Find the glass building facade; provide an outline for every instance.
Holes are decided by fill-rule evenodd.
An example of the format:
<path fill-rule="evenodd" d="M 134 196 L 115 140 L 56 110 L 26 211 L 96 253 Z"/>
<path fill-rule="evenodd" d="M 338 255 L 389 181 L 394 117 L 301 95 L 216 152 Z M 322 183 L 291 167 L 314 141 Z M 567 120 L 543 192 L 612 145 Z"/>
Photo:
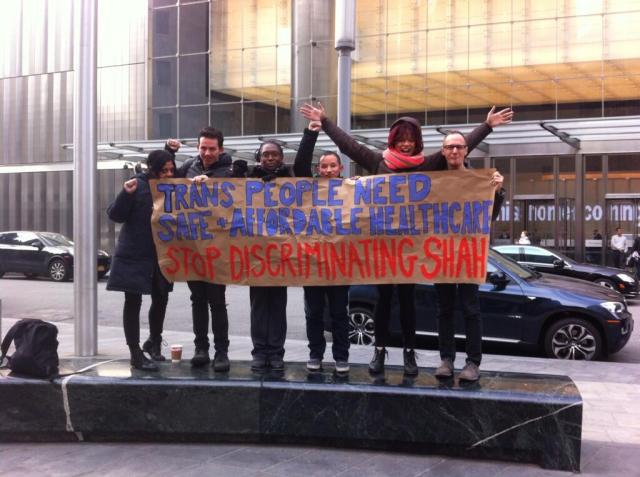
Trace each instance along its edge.
<path fill-rule="evenodd" d="M 505 175 L 509 198 L 494 232 L 494 240 L 512 241 L 524 228 L 533 234 L 534 241 L 592 261 L 607 261 L 606 241 L 618 224 L 631 236 L 640 233 L 640 139 L 634 129 L 625 136 L 614 120 L 640 120 L 640 0 L 356 0 L 356 49 L 352 55 L 351 126 L 366 135 L 382 134 L 397 117 L 411 114 L 429 129 L 454 124 L 463 128 L 483 120 L 491 105 L 514 107 L 518 127 L 494 132 L 487 140 L 488 148 L 474 154 L 473 166 L 496 167 Z M 334 1 L 324 0 L 98 0 L 98 140 L 102 143 L 128 143 L 172 137 L 193 138 L 204 124 L 220 127 L 227 137 L 243 138 L 254 147 L 258 136 L 276 137 L 301 132 L 305 122 L 295 110 L 302 102 L 320 99 L 335 118 L 337 94 L 337 57 L 334 47 Z M 20 0 L 6 3 L 0 21 L 0 127 L 0 229 L 44 229 L 72 235 L 72 152 L 61 145 L 72 143 L 73 49 L 73 0 Z M 586 147 L 570 147 L 557 138 L 558 148 L 538 140 L 541 121 L 567 126 L 583 119 L 605 131 Z M 102 213 L 131 172 L 104 164 L 99 171 L 102 247 L 112 249 L 117 229 Z M 512 130 L 518 141 L 494 141 L 494 137 L 509 136 Z M 590 242 L 596 228 L 606 243 Z"/>

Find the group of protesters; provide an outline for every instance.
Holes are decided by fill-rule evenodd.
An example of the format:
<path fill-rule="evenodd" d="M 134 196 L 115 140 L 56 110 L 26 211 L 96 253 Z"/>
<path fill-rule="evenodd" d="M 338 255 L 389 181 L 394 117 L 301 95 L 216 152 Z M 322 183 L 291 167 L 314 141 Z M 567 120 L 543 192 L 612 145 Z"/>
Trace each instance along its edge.
<path fill-rule="evenodd" d="M 151 152 L 147 160 L 147 172 L 138 174 L 124 183 L 123 188 L 107 211 L 110 218 L 123 224 L 117 243 L 107 289 L 125 292 L 123 325 L 132 367 L 146 371 L 158 371 L 157 361 L 166 360 L 161 352 L 163 323 L 171 285 L 161 273 L 151 231 L 152 200 L 149 179 L 186 178 L 199 182 L 212 178 L 260 178 L 267 181 L 280 177 L 313 177 L 313 152 L 319 132 L 323 130 L 342 152 L 372 175 L 462 169 L 469 166 L 464 159 L 495 127 L 512 121 L 513 113 L 509 108 L 496 112 L 495 107 L 490 110 L 485 121 L 467 136 L 459 131 L 449 131 L 444 137 L 442 148 L 431 155 L 424 155 L 421 125 L 411 117 L 400 117 L 390 128 L 387 148 L 382 152 L 372 150 L 358 142 L 328 119 L 323 106 L 318 103 L 301 106 L 300 111 L 310 122 L 304 132 L 293 166 L 285 164 L 282 147 L 275 141 L 264 141 L 256 153 L 256 164 L 250 167 L 245 160 L 233 160 L 224 150 L 222 132 L 212 127 L 203 128 L 198 135 L 198 155 L 176 168 L 175 155 L 181 143 L 174 139 L 167 140 L 165 149 Z M 455 354 L 454 321 L 454 302 L 461 303 L 466 329 L 466 363 L 459 375 L 461 381 L 476 381 L 479 377 L 482 331 L 477 284 L 437 284 L 439 344 L 441 361 L 435 373 L 438 378 L 453 378 Z M 304 286 L 306 327 L 310 353 L 306 368 L 311 372 L 321 372 L 326 345 L 324 334 L 324 310 L 328 305 L 333 334 L 332 351 L 336 374 L 349 373 L 348 285 Z M 287 292 L 286 286 L 250 286 L 251 339 L 253 344 L 251 368 L 256 372 L 284 370 Z M 215 352 L 212 365 L 215 372 L 226 372 L 231 368 L 228 356 L 228 319 L 224 285 L 202 281 L 188 281 L 191 297 L 195 351 L 190 364 L 197 368 L 211 363 L 208 331 L 210 310 Z M 404 373 L 410 377 L 418 374 L 415 351 L 416 339 L 415 284 L 378 284 L 378 300 L 375 311 L 375 348 L 368 370 L 373 374 L 383 373 L 387 350 L 393 291 L 398 293 L 403 341 Z M 331 152 L 321 156 L 315 171 L 319 178 L 341 178 L 343 169 L 339 154 Z M 149 313 L 149 337 L 140 348 L 140 322 L 141 297 L 144 293 L 152 295 Z M 495 188 L 493 219 L 497 217 L 504 197 L 503 178 L 497 171 L 489 179 Z"/>

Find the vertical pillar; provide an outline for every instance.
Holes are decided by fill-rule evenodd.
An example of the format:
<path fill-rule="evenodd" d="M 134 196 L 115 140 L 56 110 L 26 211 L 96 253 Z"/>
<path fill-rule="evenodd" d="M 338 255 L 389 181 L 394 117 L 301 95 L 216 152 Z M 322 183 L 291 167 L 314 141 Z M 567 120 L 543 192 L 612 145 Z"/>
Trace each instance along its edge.
<path fill-rule="evenodd" d="M 584 197 L 585 175 L 585 169 L 584 156 L 581 154 L 575 154 L 575 210 L 575 259 L 579 262 L 583 262 L 585 258 L 585 230 Z"/>
<path fill-rule="evenodd" d="M 336 0 L 335 43 L 335 47 L 338 52 L 338 104 L 337 125 L 345 131 L 350 133 L 351 99 L 351 53 L 355 48 L 355 0 Z M 351 166 L 351 160 L 342 154 L 341 157 L 345 172 L 344 176 L 348 177 L 352 175 Z"/>
<path fill-rule="evenodd" d="M 79 356 L 94 356 L 97 352 L 97 161 L 97 129 L 96 124 L 97 102 L 97 0 L 75 0 L 74 9 L 74 135 L 73 211 L 74 243 L 74 305 L 75 327 L 75 354 Z"/>
<path fill-rule="evenodd" d="M 290 128 L 291 132 L 300 132 L 307 126 L 308 122 L 298 111 L 298 107 L 314 98 L 318 98 L 323 104 L 329 117 L 335 117 L 335 105 L 333 99 L 336 95 L 336 62 L 331 46 L 331 36 L 334 14 L 334 2 L 323 0 L 293 0 L 292 4 L 291 97 L 291 109 Z"/>

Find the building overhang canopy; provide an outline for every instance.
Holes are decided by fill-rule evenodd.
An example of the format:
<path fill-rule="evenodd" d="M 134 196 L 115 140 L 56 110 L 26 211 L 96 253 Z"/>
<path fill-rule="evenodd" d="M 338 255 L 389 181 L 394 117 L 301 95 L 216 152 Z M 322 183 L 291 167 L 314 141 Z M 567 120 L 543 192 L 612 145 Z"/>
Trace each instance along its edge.
<path fill-rule="evenodd" d="M 640 116 L 544 121 L 518 121 L 496 128 L 469 157 L 510 157 L 587 154 L 619 154 L 640 152 Z M 164 148 L 164 140 L 141 140 L 104 143 L 98 145 L 98 169 L 113 169 L 132 168 L 139 162 L 143 161 L 151 151 Z M 224 148 L 233 158 L 254 162 L 256 150 L 265 139 L 275 139 L 281 144 L 285 152 L 285 162 L 293 162 L 302 133 L 292 133 L 269 136 L 241 136 L 225 138 Z M 422 128 L 424 148 L 426 152 L 439 150 L 444 135 L 449 130 L 459 130 L 467 134 L 478 124 L 462 124 L 464 125 L 427 126 Z M 5 165 L 0 166 L 0 173 L 73 170 L 73 162 Z M 388 129 L 361 129 L 352 132 L 357 139 L 373 149 L 381 149 L 385 147 L 388 134 Z M 176 157 L 178 162 L 197 156 L 197 138 L 181 139 L 182 145 Z M 331 140 L 322 132 L 316 143 L 315 156 L 337 149 Z M 66 144 L 62 148 L 72 150 L 74 145 Z"/>

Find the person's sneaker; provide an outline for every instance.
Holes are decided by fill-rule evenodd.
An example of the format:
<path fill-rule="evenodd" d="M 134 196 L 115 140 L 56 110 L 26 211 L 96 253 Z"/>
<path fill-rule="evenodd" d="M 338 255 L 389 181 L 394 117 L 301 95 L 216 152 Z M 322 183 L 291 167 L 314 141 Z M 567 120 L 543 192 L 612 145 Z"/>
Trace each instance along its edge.
<path fill-rule="evenodd" d="M 467 362 L 462 370 L 459 375 L 459 380 L 464 381 L 477 381 L 479 378 L 479 366 L 472 362 Z"/>
<path fill-rule="evenodd" d="M 311 372 L 316 372 L 321 370 L 322 368 L 322 363 L 320 359 L 312 358 L 307 361 L 306 366 L 307 370 Z"/>
<path fill-rule="evenodd" d="M 372 359 L 369 364 L 369 370 L 371 373 L 378 374 L 383 372 L 384 370 L 385 357 L 387 354 L 386 348 L 382 348 L 374 347 L 374 354 Z"/>
<path fill-rule="evenodd" d="M 251 370 L 257 372 L 263 372 L 266 368 L 267 364 L 265 358 L 261 356 L 254 356 L 251 363 Z"/>
<path fill-rule="evenodd" d="M 225 372 L 229 371 L 230 367 L 230 362 L 228 358 L 228 355 L 226 351 L 217 351 L 214 356 L 213 367 L 215 372 Z"/>
<path fill-rule="evenodd" d="M 452 361 L 448 359 L 443 359 L 438 367 L 435 372 L 435 376 L 438 378 L 450 378 L 453 376 L 454 368 Z"/>
<path fill-rule="evenodd" d="M 415 353 L 414 349 L 404 349 L 403 353 L 404 365 L 404 373 L 410 376 L 414 376 L 418 374 L 418 367 L 416 361 Z"/>
<path fill-rule="evenodd" d="M 191 365 L 194 367 L 200 367 L 205 365 L 209 363 L 210 361 L 209 353 L 207 349 L 199 349 L 197 348 L 194 355 L 191 360 Z"/>
<path fill-rule="evenodd" d="M 336 373 L 343 374 L 347 374 L 350 370 L 350 366 L 348 362 L 343 360 L 339 360 L 335 362 L 335 369 Z"/>
<path fill-rule="evenodd" d="M 284 369 L 284 362 L 282 358 L 283 357 L 275 356 L 269 359 L 269 363 L 272 370 L 277 371 L 283 371 Z"/>
<path fill-rule="evenodd" d="M 161 348 L 162 340 L 158 341 L 152 341 L 150 337 L 143 343 L 142 350 L 150 355 L 151 359 L 155 361 L 165 361 L 166 358 L 161 354 Z"/>

